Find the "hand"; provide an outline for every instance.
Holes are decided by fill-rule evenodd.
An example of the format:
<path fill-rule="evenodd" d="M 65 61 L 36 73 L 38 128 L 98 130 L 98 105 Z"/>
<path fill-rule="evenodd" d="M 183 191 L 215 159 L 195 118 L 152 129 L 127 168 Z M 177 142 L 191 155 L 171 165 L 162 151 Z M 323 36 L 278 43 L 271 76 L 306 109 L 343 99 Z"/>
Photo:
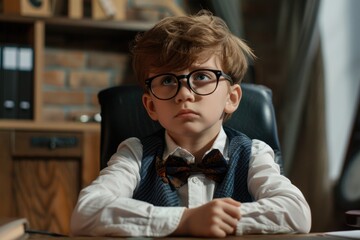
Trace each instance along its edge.
<path fill-rule="evenodd" d="M 237 224 L 241 217 L 239 208 L 241 203 L 234 200 L 230 198 L 224 198 L 220 199 L 215 199 L 201 206 L 196 208 L 186 209 L 181 219 L 178 227 L 173 234 L 176 235 L 186 235 L 190 236 L 211 237 L 226 237 L 227 235 L 231 235 L 235 233 Z"/>

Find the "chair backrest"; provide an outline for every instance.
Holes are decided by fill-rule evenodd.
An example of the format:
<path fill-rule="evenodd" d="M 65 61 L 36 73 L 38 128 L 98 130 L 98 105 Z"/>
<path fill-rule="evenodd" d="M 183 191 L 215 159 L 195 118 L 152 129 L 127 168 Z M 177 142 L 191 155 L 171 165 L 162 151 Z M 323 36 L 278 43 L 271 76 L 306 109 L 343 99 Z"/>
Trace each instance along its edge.
<path fill-rule="evenodd" d="M 152 133 L 161 128 L 161 126 L 150 118 L 142 104 L 141 98 L 144 90 L 137 86 L 116 86 L 100 91 L 98 97 L 101 108 L 101 149 L 100 169 L 107 167 L 107 162 L 115 152 L 120 142 L 130 137 L 143 137 Z M 243 95 L 239 107 L 229 120 L 223 124 L 229 126 L 242 132 L 252 139 L 258 139 L 263 141 L 270 145 L 275 151 L 275 160 L 280 166 L 283 172 L 283 166 L 277 129 L 275 114 L 272 102 L 272 93 L 270 89 L 261 85 L 245 83 L 241 84 Z"/>

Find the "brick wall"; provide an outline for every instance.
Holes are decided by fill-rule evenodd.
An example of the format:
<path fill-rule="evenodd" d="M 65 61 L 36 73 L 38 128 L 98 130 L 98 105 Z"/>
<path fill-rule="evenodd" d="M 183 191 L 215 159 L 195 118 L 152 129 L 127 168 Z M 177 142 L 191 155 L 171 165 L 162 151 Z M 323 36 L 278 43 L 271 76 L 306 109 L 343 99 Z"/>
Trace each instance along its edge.
<path fill-rule="evenodd" d="M 43 119 L 47 121 L 79 121 L 80 116 L 85 115 L 92 117 L 100 111 L 97 96 L 99 91 L 108 87 L 127 83 L 130 81 L 126 76 L 128 71 L 129 59 L 128 55 L 123 53 L 114 53 L 95 51 L 76 50 L 53 48 L 46 48 L 44 57 L 45 65 L 43 79 Z"/>

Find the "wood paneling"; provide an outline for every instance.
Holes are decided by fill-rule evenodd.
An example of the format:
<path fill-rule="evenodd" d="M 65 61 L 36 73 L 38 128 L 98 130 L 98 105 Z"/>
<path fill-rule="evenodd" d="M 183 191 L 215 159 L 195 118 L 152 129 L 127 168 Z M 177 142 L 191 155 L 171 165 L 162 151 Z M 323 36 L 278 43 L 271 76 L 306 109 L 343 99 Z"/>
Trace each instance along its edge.
<path fill-rule="evenodd" d="M 0 151 L 0 194 L 1 198 L 0 211 L 0 217 L 26 217 L 30 224 L 31 229 L 58 233 L 68 235 L 69 231 L 70 219 L 72 211 L 76 203 L 79 192 L 81 188 L 89 184 L 99 173 L 100 139 L 99 132 L 62 132 L 40 131 L 2 130 L 0 133 L 0 144 L 2 151 Z M 49 148 L 46 142 L 49 139 L 76 139 L 76 144 L 70 147 L 58 145 L 56 148 Z M 34 146 L 32 142 L 35 139 L 46 140 L 43 146 Z"/>
<path fill-rule="evenodd" d="M 12 167 L 11 146 L 10 148 L 11 143 L 10 138 L 11 140 L 11 131 L 0 131 L 0 144 L 1 148 L 0 155 L 0 197 L 1 197 L 0 204 L 0 216 L 9 216 L 9 217 L 14 215 L 14 210 L 12 207 L 12 184 L 11 186 L 12 180 Z"/>
<path fill-rule="evenodd" d="M 35 229 L 61 233 L 65 234 L 69 234 L 69 222 L 72 211 L 76 203 L 77 197 L 79 190 L 79 159 L 48 159 L 16 158 L 14 161 L 14 180 L 13 185 L 16 215 L 26 217 L 30 224 L 31 228 Z"/>

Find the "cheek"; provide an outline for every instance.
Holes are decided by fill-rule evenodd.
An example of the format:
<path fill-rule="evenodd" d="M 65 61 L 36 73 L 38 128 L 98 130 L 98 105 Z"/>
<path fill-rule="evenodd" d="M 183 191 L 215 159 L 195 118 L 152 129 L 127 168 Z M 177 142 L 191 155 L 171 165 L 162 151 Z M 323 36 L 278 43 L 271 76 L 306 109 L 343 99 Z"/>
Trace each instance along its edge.
<path fill-rule="evenodd" d="M 172 111 L 174 108 L 172 107 L 164 101 L 158 102 L 160 101 L 154 101 L 153 104 L 153 109 L 157 116 L 157 119 L 160 120 L 164 120 L 166 119 L 171 115 Z"/>
<path fill-rule="evenodd" d="M 227 105 L 227 99 L 225 96 L 221 95 L 216 95 L 218 96 L 214 96 L 208 99 L 205 98 L 202 104 L 201 108 L 204 110 L 206 109 L 206 111 L 212 114 L 216 115 L 217 113 L 222 114 Z"/>
<path fill-rule="evenodd" d="M 220 105 L 224 107 L 229 103 L 230 96 L 229 91 L 227 86 L 222 88 L 221 87 L 221 92 L 220 90 L 215 100 L 217 102 L 214 104 Z"/>
<path fill-rule="evenodd" d="M 226 92 L 224 91 L 221 95 L 212 102 L 211 106 L 214 108 L 215 108 L 215 105 L 219 111 L 223 112 L 228 113 L 232 111 L 232 104 L 230 98 L 230 97 L 227 91 Z"/>

